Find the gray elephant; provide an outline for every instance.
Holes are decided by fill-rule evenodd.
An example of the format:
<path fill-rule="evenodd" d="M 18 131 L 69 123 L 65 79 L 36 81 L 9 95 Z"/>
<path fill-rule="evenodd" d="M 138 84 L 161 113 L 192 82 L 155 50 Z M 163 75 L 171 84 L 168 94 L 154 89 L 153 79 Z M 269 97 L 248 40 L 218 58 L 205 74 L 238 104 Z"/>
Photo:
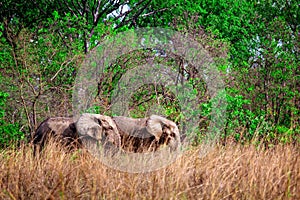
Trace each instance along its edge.
<path fill-rule="evenodd" d="M 40 147 L 41 150 L 50 137 L 54 138 L 60 141 L 65 145 L 69 147 L 82 147 L 82 140 L 87 141 L 95 146 L 94 144 L 99 144 L 112 147 L 114 150 L 121 149 L 127 152 L 147 152 L 156 151 L 165 146 L 169 147 L 173 151 L 178 150 L 181 145 L 179 131 L 177 125 L 173 122 L 165 118 L 155 115 L 153 115 L 147 118 L 136 119 L 120 116 L 113 117 L 97 114 L 83 113 L 78 120 L 74 122 L 73 118 L 59 117 L 55 117 L 49 118 L 42 122 L 35 133 L 33 140 L 33 144 Z"/>
<path fill-rule="evenodd" d="M 146 118 L 135 119 L 121 116 L 112 117 L 118 128 L 121 137 L 122 145 L 122 149 L 128 152 L 134 152 L 136 153 L 156 151 L 165 146 L 169 147 L 173 151 L 178 150 L 181 144 L 179 130 L 177 126 L 174 122 L 162 117 L 155 115 L 151 115 L 150 117 Z"/>
<path fill-rule="evenodd" d="M 120 149 L 121 145 L 121 138 L 118 130 L 114 122 L 111 117 L 103 115 L 97 114 L 84 113 L 80 117 L 76 123 L 76 128 L 78 133 L 80 137 L 84 142 L 85 145 L 88 145 L 89 150 L 93 149 L 94 153 L 98 153 L 99 144 L 105 148 L 106 152 L 113 151 L 110 153 L 114 153 Z"/>
<path fill-rule="evenodd" d="M 44 146 L 49 140 L 51 138 L 55 140 L 59 141 L 64 145 L 71 149 L 81 147 L 81 142 L 77 133 L 75 125 L 73 118 L 69 117 L 50 117 L 43 121 L 39 126 L 34 134 L 32 140 L 33 145 L 34 143 L 34 153 L 35 155 L 37 148 L 41 151 Z"/>
<path fill-rule="evenodd" d="M 61 143 L 69 149 L 74 149 L 82 147 L 82 140 L 93 140 L 102 144 L 113 144 L 113 146 L 120 147 L 121 145 L 121 139 L 115 124 L 110 117 L 105 116 L 101 115 L 90 114 L 86 113 L 81 116 L 77 121 L 70 117 L 52 117 L 48 118 L 41 123 L 33 136 L 32 142 L 34 145 L 34 155 L 38 147 L 41 151 L 45 145 L 49 140 L 51 138 Z"/>

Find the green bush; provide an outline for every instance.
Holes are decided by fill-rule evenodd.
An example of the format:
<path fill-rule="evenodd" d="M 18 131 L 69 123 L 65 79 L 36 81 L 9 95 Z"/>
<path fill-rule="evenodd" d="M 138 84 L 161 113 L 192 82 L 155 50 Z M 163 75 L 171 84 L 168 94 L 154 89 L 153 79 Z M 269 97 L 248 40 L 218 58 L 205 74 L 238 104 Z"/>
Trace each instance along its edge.
<path fill-rule="evenodd" d="M 0 148 L 4 148 L 12 144 L 15 144 L 21 140 L 22 140 L 25 138 L 25 134 L 24 133 L 20 131 L 20 128 L 18 124 L 14 124 L 10 123 L 5 120 L 5 116 L 6 100 L 9 95 L 9 94 L 4 92 L 0 92 Z"/>

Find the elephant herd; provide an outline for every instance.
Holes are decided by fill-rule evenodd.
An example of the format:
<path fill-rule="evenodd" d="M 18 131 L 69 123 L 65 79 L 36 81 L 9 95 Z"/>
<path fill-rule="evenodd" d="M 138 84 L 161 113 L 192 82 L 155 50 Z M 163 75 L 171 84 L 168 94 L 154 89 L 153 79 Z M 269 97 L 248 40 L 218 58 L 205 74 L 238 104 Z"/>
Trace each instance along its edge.
<path fill-rule="evenodd" d="M 171 151 L 177 151 L 181 144 L 179 130 L 176 124 L 172 121 L 160 116 L 152 115 L 149 117 L 136 119 L 122 116 L 109 117 L 104 115 L 96 114 L 84 113 L 76 121 L 70 117 L 51 117 L 42 122 L 37 129 L 33 137 L 34 151 L 38 148 L 41 150 L 51 137 L 57 140 L 65 146 L 69 148 L 80 148 L 84 147 L 84 141 L 88 140 L 95 141 L 103 146 L 108 145 L 112 146 L 116 149 L 126 152 L 136 153 L 153 152 L 168 146 Z"/>

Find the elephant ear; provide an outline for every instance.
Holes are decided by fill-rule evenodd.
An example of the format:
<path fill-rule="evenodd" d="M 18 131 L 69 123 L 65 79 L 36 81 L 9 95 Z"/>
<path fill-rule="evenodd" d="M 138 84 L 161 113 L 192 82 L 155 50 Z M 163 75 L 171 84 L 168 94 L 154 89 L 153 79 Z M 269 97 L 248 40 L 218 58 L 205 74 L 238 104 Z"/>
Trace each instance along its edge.
<path fill-rule="evenodd" d="M 165 118 L 155 115 L 151 115 L 148 120 L 147 123 L 147 124 L 146 128 L 148 132 L 155 136 L 155 140 L 156 138 L 157 142 L 160 138 L 163 132 L 163 128 L 162 125 L 164 124 Z"/>
<path fill-rule="evenodd" d="M 111 117 L 103 115 L 97 114 L 83 113 L 76 123 L 76 127 L 80 136 L 82 137 L 87 136 L 89 136 L 94 139 L 98 140 L 102 140 L 104 136 L 110 141 L 110 142 L 115 143 L 116 147 L 121 145 L 121 139 L 117 128 L 115 123 L 112 119 Z"/>
<path fill-rule="evenodd" d="M 85 113 L 81 115 L 76 124 L 76 127 L 80 136 L 89 136 L 97 140 L 101 139 L 101 134 L 103 130 L 101 129 L 103 129 L 98 122 L 98 121 L 95 115 L 86 113 Z"/>

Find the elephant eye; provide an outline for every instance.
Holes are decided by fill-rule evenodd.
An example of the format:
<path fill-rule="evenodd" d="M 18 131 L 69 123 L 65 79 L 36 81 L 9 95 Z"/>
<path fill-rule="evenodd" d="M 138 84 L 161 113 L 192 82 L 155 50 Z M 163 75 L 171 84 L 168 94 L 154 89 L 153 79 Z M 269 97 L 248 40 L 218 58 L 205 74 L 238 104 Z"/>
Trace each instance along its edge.
<path fill-rule="evenodd" d="M 100 119 L 97 119 L 98 124 L 101 125 L 102 125 L 102 123 Z"/>
<path fill-rule="evenodd" d="M 173 132 L 171 132 L 170 136 L 174 138 L 175 138 L 175 133 Z"/>

